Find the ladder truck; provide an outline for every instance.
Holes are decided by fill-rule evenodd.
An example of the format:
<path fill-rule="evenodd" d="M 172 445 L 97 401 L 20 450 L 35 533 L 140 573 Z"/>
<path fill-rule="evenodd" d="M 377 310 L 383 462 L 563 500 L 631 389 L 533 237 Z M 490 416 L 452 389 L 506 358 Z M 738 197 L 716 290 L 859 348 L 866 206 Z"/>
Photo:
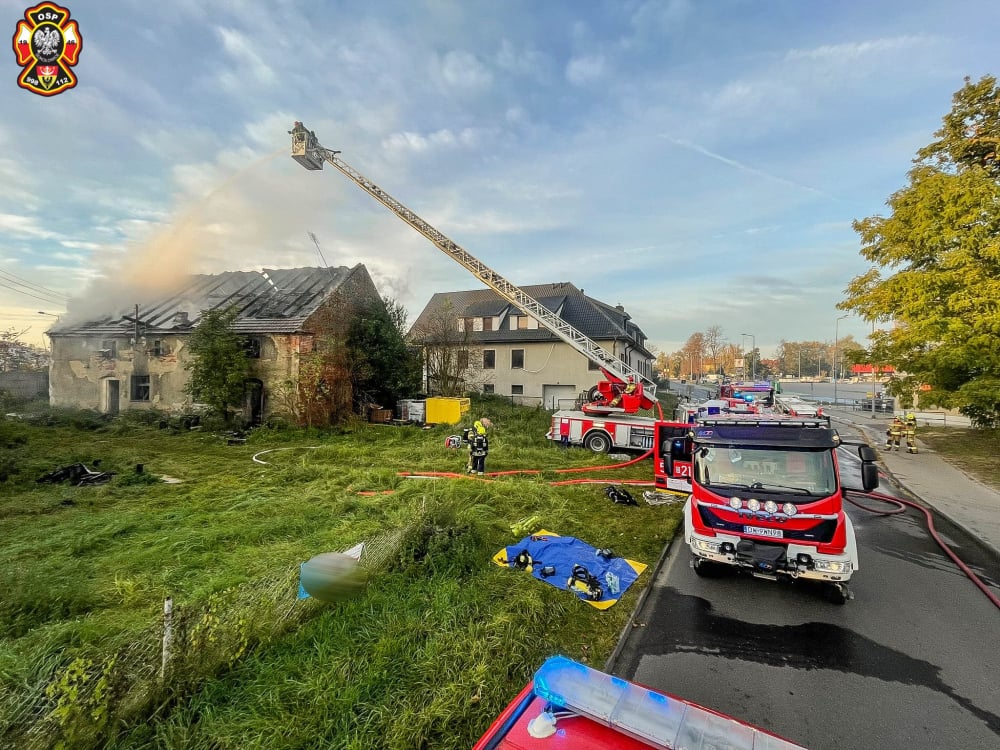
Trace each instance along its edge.
<path fill-rule="evenodd" d="M 613 449 L 640 452 L 654 450 L 656 488 L 685 495 L 690 484 L 690 455 L 674 441 L 688 432 L 686 423 L 665 422 L 655 397 L 656 384 L 619 359 L 472 255 L 340 158 L 337 151 L 322 147 L 315 134 L 299 122 L 295 122 L 291 134 L 291 157 L 307 170 L 316 171 L 330 164 L 429 240 L 440 250 L 464 267 L 508 302 L 536 320 L 565 343 L 597 365 L 605 379 L 589 390 L 587 402 L 578 410 L 561 410 L 554 413 L 547 438 L 559 442 L 565 434 L 570 444 L 583 446 L 597 453 L 606 453 Z M 635 412 L 655 409 L 659 412 L 660 419 L 640 415 Z M 672 451 L 674 459 L 668 471 L 662 454 Z"/>
<path fill-rule="evenodd" d="M 589 390 L 587 403 L 580 408 L 584 414 L 610 419 L 627 417 L 639 411 L 658 408 L 655 383 L 634 368 L 619 359 L 472 255 L 366 177 L 338 157 L 339 151 L 327 149 L 320 144 L 314 132 L 309 130 L 300 122 L 296 122 L 289 133 L 292 137 L 291 157 L 308 170 L 322 170 L 325 164 L 330 164 L 434 244 L 437 248 L 467 269 L 480 281 L 492 289 L 505 300 L 534 319 L 568 345 L 598 366 L 605 379 Z M 617 442 L 614 437 L 616 431 L 611 429 L 611 442 L 606 445 L 598 440 L 592 441 L 595 449 L 606 451 Z M 652 426 L 654 420 L 635 416 L 642 424 Z M 650 444 L 630 447 L 650 449 Z M 628 425 L 631 420 L 623 420 L 622 425 Z M 554 439 L 559 440 L 558 430 Z"/>

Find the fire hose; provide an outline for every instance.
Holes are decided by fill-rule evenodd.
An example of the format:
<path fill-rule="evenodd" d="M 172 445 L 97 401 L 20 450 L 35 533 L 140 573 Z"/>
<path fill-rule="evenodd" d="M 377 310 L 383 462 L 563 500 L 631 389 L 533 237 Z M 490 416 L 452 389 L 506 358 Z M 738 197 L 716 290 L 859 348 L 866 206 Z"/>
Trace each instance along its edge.
<path fill-rule="evenodd" d="M 929 533 L 938 545 L 955 564 L 986 596 L 996 607 L 1000 609 L 1000 597 L 993 593 L 988 587 L 946 544 L 937 532 L 932 515 L 926 507 L 911 501 L 875 492 L 864 492 L 857 490 L 845 490 L 844 495 L 845 499 L 857 507 L 866 511 L 880 515 L 895 515 L 905 512 L 908 507 L 915 508 L 924 514 Z M 888 510 L 881 510 L 864 505 L 851 498 L 848 493 L 860 495 L 898 507 Z"/>

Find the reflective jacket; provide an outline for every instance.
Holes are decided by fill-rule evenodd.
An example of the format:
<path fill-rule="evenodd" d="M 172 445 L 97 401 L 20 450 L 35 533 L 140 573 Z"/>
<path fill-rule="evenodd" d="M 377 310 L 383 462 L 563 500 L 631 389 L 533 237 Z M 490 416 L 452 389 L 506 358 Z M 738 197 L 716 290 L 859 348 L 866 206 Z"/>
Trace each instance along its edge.
<path fill-rule="evenodd" d="M 489 450 L 488 439 L 486 435 L 476 435 L 471 438 L 469 443 L 470 447 L 470 454 L 473 456 L 486 456 Z"/>

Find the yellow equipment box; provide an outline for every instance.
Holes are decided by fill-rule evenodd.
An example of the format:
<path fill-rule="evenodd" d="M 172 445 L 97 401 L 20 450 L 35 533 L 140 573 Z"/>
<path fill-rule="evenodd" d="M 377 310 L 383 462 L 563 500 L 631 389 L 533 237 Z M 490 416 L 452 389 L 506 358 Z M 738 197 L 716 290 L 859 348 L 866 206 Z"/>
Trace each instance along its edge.
<path fill-rule="evenodd" d="M 472 400 L 464 398 L 430 397 L 426 399 L 426 408 L 425 421 L 430 424 L 438 424 L 442 423 L 455 424 L 459 423 L 470 410 Z"/>

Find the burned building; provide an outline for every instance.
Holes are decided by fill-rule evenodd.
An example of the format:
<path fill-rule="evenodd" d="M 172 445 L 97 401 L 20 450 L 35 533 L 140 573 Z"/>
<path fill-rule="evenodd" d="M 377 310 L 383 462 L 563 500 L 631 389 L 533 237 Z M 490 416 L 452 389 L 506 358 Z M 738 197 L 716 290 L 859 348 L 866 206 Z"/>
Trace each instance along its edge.
<path fill-rule="evenodd" d="M 60 321 L 46 333 L 51 338 L 50 397 L 51 406 L 92 409 L 111 415 L 127 409 L 155 409 L 176 413 L 191 410 L 192 398 L 186 391 L 190 372 L 183 367 L 191 358 L 186 346 L 203 313 L 212 310 L 237 309 L 233 330 L 244 338 L 246 354 L 252 361 L 252 377 L 247 380 L 243 419 L 252 424 L 280 409 L 273 396 L 286 384 L 297 382 L 303 357 L 313 352 L 320 340 L 344 336 L 353 316 L 367 306 L 384 304 L 364 264 L 352 267 L 269 269 L 259 272 L 228 272 L 190 277 L 187 284 L 162 299 L 89 319 Z"/>

